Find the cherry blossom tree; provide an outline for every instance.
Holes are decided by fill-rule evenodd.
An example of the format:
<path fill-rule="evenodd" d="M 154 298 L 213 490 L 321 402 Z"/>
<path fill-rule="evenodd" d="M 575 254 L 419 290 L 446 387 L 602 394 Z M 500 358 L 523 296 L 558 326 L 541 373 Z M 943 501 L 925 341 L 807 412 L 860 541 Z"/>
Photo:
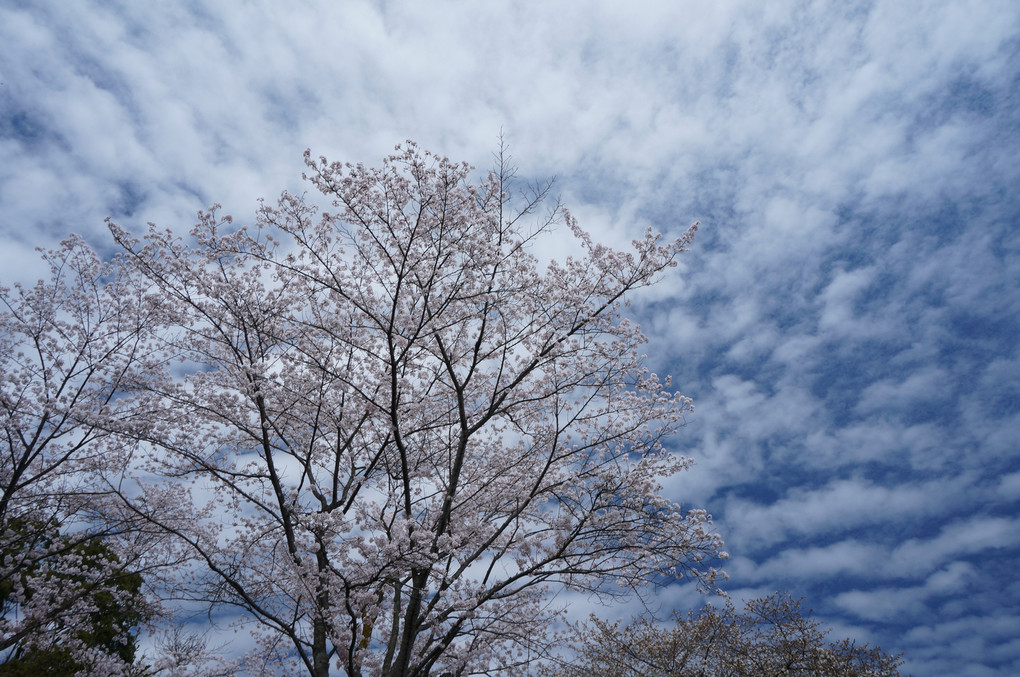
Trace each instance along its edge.
<path fill-rule="evenodd" d="M 473 184 L 471 167 L 429 154 L 409 142 L 375 169 L 306 157 L 307 178 L 327 201 L 284 193 L 276 205 L 262 205 L 255 230 L 235 229 L 214 210 L 203 214 L 188 241 L 152 227 L 142 238 L 109 224 L 161 321 L 162 350 L 171 369 L 134 398 L 136 408 L 150 411 L 151 425 L 134 432 L 150 450 L 147 471 L 159 478 L 125 500 L 134 511 L 177 539 L 202 564 L 178 584 L 184 598 L 237 610 L 260 640 L 244 665 L 249 673 L 329 675 L 331 664 L 347 675 L 485 674 L 518 671 L 547 657 L 563 607 L 556 594 L 568 590 L 610 597 L 688 576 L 711 589 L 721 545 L 704 510 L 687 511 L 661 493 L 660 479 L 688 468 L 689 462 L 663 445 L 683 424 L 692 402 L 643 365 L 641 329 L 621 315 L 632 292 L 654 283 L 688 245 L 695 228 L 669 243 L 650 231 L 626 253 L 595 244 L 563 207 L 546 208 L 548 186 L 518 193 L 503 153 L 493 173 Z M 579 255 L 541 266 L 534 252 L 557 221 L 574 235 Z M 163 511 L 167 491 L 190 510 L 187 518 Z"/>
<path fill-rule="evenodd" d="M 113 674 L 130 664 L 133 625 L 147 613 L 140 599 L 140 572 L 148 566 L 142 553 L 152 553 L 162 534 L 135 522 L 120 509 L 108 484 L 121 476 L 129 455 L 114 431 L 132 429 L 142 421 L 121 394 L 142 377 L 147 352 L 142 329 L 151 322 L 128 281 L 119 277 L 116 265 L 103 262 L 80 238 L 69 238 L 59 249 L 43 254 L 52 275 L 34 285 L 0 289 L 0 456 L 0 664 L 9 671 L 32 656 L 59 656 L 73 664 Z"/>

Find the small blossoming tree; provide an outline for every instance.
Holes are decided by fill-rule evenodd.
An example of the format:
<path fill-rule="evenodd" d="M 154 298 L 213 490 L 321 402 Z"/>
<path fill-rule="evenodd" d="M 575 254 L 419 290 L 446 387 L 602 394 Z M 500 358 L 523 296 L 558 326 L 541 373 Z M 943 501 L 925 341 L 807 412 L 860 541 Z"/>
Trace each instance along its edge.
<path fill-rule="evenodd" d="M 801 610 L 801 602 L 781 591 L 761 598 L 749 600 L 741 613 L 728 601 L 722 608 L 707 606 L 685 617 L 674 612 L 670 625 L 665 626 L 648 618 L 638 619 L 627 625 L 605 622 L 593 616 L 586 625 L 578 626 L 573 648 L 576 653 L 570 660 L 547 673 L 548 677 L 643 677 L 647 675 L 668 675 L 676 677 L 774 677 L 793 675 L 809 675 L 813 677 L 900 677 L 901 658 L 866 644 L 859 645 L 848 639 L 829 642 L 820 623 Z"/>

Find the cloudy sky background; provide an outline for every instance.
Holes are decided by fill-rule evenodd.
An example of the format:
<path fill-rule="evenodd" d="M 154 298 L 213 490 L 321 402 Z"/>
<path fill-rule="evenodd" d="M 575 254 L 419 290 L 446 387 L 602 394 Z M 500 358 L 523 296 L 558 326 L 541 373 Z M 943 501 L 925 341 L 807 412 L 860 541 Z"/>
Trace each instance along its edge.
<path fill-rule="evenodd" d="M 252 222 L 257 198 L 301 189 L 302 151 L 374 165 L 404 139 L 485 169 L 502 128 L 524 178 L 556 178 L 561 197 L 597 239 L 621 246 L 649 225 L 673 234 L 700 219 L 696 244 L 677 272 L 634 308 L 650 337 L 650 363 L 696 400 L 696 414 L 675 444 L 698 463 L 668 487 L 673 498 L 712 511 L 732 553 L 728 590 L 738 598 L 786 588 L 839 632 L 907 655 L 906 669 L 917 675 L 1020 675 L 1020 193 L 1020 6 L 1013 0 L 613 2 L 116 2 L 0 0 L 0 277 L 6 283 L 39 277 L 36 246 L 51 246 L 72 231 L 109 248 L 103 217 L 137 230 L 148 220 L 185 233 L 199 209 L 217 201 L 240 222 Z M 699 602 L 686 588 L 663 598 L 684 608 Z"/>

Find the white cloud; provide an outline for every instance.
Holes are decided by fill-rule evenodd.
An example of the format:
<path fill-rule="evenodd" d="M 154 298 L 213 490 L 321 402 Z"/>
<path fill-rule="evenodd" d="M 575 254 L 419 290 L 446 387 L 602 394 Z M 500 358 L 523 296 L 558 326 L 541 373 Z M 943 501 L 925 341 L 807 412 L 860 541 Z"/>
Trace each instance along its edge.
<path fill-rule="evenodd" d="M 946 594 L 962 590 L 969 582 L 975 572 L 973 566 L 962 562 L 953 564 L 931 575 L 923 585 L 913 587 L 887 588 L 865 591 L 856 590 L 839 594 L 834 601 L 839 606 L 861 618 L 874 621 L 887 621 L 899 616 L 918 617 L 926 612 L 926 600 L 933 595 Z"/>
<path fill-rule="evenodd" d="M 911 521 L 921 516 L 935 518 L 941 515 L 951 515 L 961 499 L 958 488 L 946 479 L 908 485 L 882 486 L 863 480 L 834 480 L 817 489 L 788 491 L 785 497 L 767 506 L 739 498 L 726 501 L 727 524 L 731 524 L 732 538 L 745 548 L 756 550 L 781 544 L 820 538 L 829 539 L 849 531 L 865 527 L 875 530 L 875 540 L 887 546 L 891 537 L 883 533 L 883 526 L 891 523 Z M 888 572 L 890 567 L 883 565 L 875 568 Z"/>
<path fill-rule="evenodd" d="M 996 493 L 1002 498 L 1006 500 L 1015 500 L 1020 499 L 1020 472 L 1014 472 L 1000 478 L 998 486 L 996 488 Z"/>
<path fill-rule="evenodd" d="M 870 579 L 878 577 L 883 569 L 882 562 L 888 551 L 881 546 L 851 539 L 824 546 L 787 549 L 744 572 L 737 570 L 732 573 L 735 582 L 757 582 L 763 585 L 776 581 L 799 582 L 836 577 L 848 577 Z"/>
<path fill-rule="evenodd" d="M 932 367 L 911 373 L 903 379 L 883 379 L 870 384 L 861 394 L 857 409 L 860 413 L 881 415 L 885 412 L 896 412 L 908 407 L 923 405 L 938 407 L 948 399 L 952 384 L 948 376 L 942 369 Z"/>
<path fill-rule="evenodd" d="M 1000 517 L 995 518 L 974 517 L 949 523 L 936 537 L 928 539 L 918 538 L 908 540 L 893 550 L 887 564 L 887 570 L 906 577 L 924 573 L 953 558 L 986 555 L 991 551 L 1016 547 L 1020 542 L 1020 519 Z"/>

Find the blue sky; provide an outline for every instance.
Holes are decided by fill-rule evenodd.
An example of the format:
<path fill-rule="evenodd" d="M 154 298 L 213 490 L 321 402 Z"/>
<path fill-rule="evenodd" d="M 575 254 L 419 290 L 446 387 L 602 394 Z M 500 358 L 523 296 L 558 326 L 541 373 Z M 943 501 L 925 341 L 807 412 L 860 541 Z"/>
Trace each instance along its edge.
<path fill-rule="evenodd" d="M 917 675 L 1016 675 L 1020 668 L 1020 227 L 1020 6 L 1012 0 L 821 2 L 735 0 L 714 2 L 270 2 L 162 3 L 2 0 L 0 14 L 0 268 L 5 283 L 42 274 L 33 251 L 74 231 L 107 248 L 104 216 L 136 229 L 148 221 L 185 232 L 199 209 L 218 201 L 240 221 L 252 221 L 257 199 L 299 189 L 303 149 L 338 160 L 375 164 L 403 139 L 486 168 L 502 128 L 524 177 L 556 178 L 564 202 L 597 239 L 622 246 L 650 225 L 675 235 L 696 219 L 703 225 L 681 268 L 633 307 L 650 338 L 649 362 L 696 402 L 695 415 L 674 444 L 697 464 L 667 486 L 673 498 L 713 512 L 731 553 L 729 591 L 737 598 L 786 588 L 838 632 L 906 654 L 906 669 Z M 694 593 L 681 588 L 664 593 L 663 604 L 696 605 Z"/>

